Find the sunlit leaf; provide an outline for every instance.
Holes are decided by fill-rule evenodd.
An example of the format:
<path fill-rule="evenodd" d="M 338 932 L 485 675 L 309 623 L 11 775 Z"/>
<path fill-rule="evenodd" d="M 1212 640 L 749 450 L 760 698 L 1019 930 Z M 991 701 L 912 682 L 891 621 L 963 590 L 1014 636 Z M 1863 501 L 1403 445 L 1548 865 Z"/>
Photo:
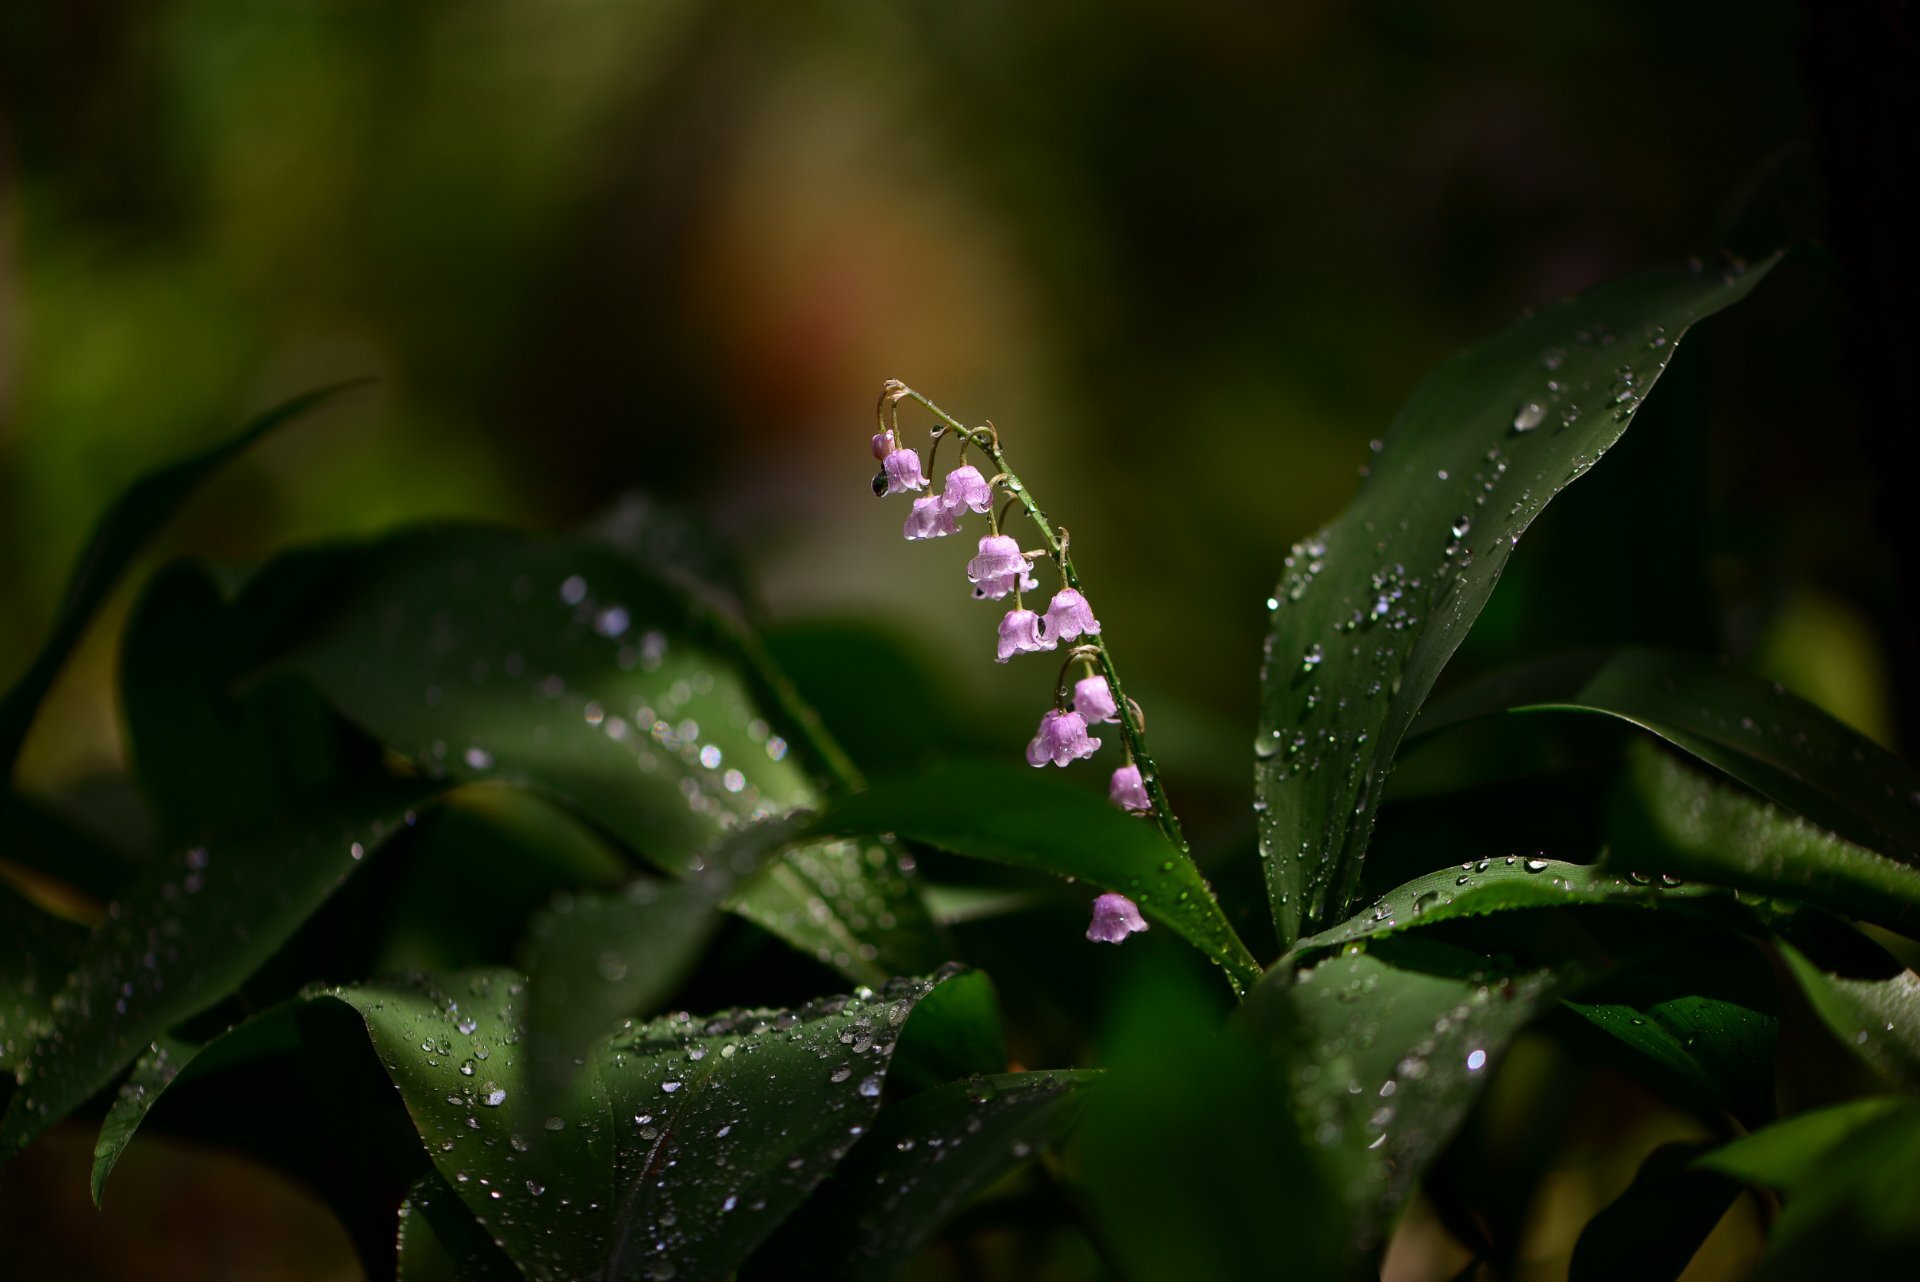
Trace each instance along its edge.
<path fill-rule="evenodd" d="M 1686 878 L 1799 899 L 1914 935 L 1920 935 L 1920 869 L 1848 841 L 1680 763 L 1669 754 L 1644 746 L 1628 754 L 1630 790 L 1616 817 L 1618 846 L 1650 854 L 1664 871 Z"/>
<path fill-rule="evenodd" d="M 1424 736 L 1475 718 L 1507 712 L 1575 712 L 1604 715 L 1639 726 L 1824 828 L 1909 866 L 1920 867 L 1920 776 L 1899 758 L 1815 706 L 1773 684 L 1717 661 L 1667 651 L 1629 649 L 1564 656 L 1532 663 L 1492 677 L 1427 710 L 1411 733 Z"/>
<path fill-rule="evenodd" d="M 0 699 L 0 782 L 8 778 L 44 695 L 100 605 L 136 556 L 208 478 L 265 434 L 315 408 L 359 383 L 344 383 L 297 396 L 259 415 L 231 438 L 214 447 L 149 472 L 120 494 L 99 518 L 71 574 L 48 636 L 28 669 Z"/>
<path fill-rule="evenodd" d="M 1259 966 L 1231 927 L 1197 866 L 1147 823 L 1116 810 L 1099 796 L 1028 768 L 977 763 L 950 763 L 905 779 L 885 782 L 832 803 L 813 824 L 816 833 L 849 835 L 887 833 L 953 853 L 1071 878 L 1133 898 L 1145 916 L 1167 926 L 1223 968 L 1238 990 L 1258 980 Z"/>
<path fill-rule="evenodd" d="M 437 790 L 421 780 L 393 780 L 367 786 L 323 812 L 289 815 L 271 827 L 198 846 L 165 858 L 130 884 L 95 931 L 54 1002 L 49 1026 L 21 1064 L 21 1085 L 0 1122 L 0 1157 L 11 1155 L 102 1087 L 141 1050 L 178 1022 L 224 999 L 270 957 L 386 837 L 404 826 L 411 811 Z"/>
<path fill-rule="evenodd" d="M 830 1181 L 808 1200 L 749 1268 L 748 1278 L 831 1278 L 847 1282 L 879 1282 L 899 1276 L 921 1245 L 974 1197 L 1065 1137 L 1083 1108 L 1082 1091 L 1101 1077 L 1095 1070 L 1003 1074 L 947 1084 L 885 1109 Z"/>
<path fill-rule="evenodd" d="M 1535 857 L 1507 856 L 1477 860 L 1423 876 L 1393 889 L 1340 925 L 1297 942 L 1292 955 L 1302 956 L 1369 937 L 1450 920 L 1508 911 L 1603 904 L 1654 907 L 1680 904 L 1726 892 L 1714 887 L 1683 883 L 1670 876 L 1613 873 L 1594 866 Z"/>
<path fill-rule="evenodd" d="M 661 868 L 684 874 L 716 839 L 740 824 L 817 804 L 820 795 L 796 756 L 811 739 L 757 699 L 761 670 L 745 653 L 738 623 L 598 541 L 543 538 L 487 527 L 449 527 L 404 532 L 360 550 L 337 589 L 337 604 L 320 635 L 292 656 L 293 667 L 313 677 L 347 717 L 436 776 L 454 780 L 492 780 L 545 792 L 566 802 Z M 869 840 L 810 843 L 791 850 L 734 905 L 744 916 L 849 975 L 868 979 L 931 968 L 945 952 L 916 890 L 884 844 Z"/>
<path fill-rule="evenodd" d="M 1261 847 L 1281 946 L 1342 919 L 1356 891 L 1380 793 L 1406 729 L 1487 600 L 1519 537 L 1555 495 L 1594 464 L 1622 433 L 1692 324 L 1747 295 L 1770 264 L 1752 270 L 1684 269 L 1643 273 L 1601 286 L 1575 300 L 1542 310 L 1439 367 L 1401 410 L 1354 501 L 1333 522 L 1295 547 L 1275 590 L 1256 749 Z"/>

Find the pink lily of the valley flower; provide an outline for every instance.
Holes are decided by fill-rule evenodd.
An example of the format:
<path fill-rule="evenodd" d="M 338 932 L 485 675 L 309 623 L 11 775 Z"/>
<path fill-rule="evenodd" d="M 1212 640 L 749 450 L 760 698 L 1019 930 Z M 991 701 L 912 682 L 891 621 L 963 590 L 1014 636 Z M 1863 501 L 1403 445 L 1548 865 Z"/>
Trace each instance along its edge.
<path fill-rule="evenodd" d="M 978 513 L 986 513 L 992 504 L 992 489 L 978 469 L 970 465 L 962 465 L 947 474 L 941 499 L 943 505 L 956 512 L 963 507 Z"/>
<path fill-rule="evenodd" d="M 1148 811 L 1154 807 L 1146 791 L 1139 768 L 1136 764 L 1129 763 L 1115 770 L 1110 780 L 1110 799 L 1113 804 L 1128 811 Z"/>
<path fill-rule="evenodd" d="M 1005 663 L 1017 652 L 1036 652 L 1053 649 L 1055 642 L 1041 632 L 1039 616 L 1029 609 L 1017 608 L 1004 616 L 999 626 L 997 662 Z"/>
<path fill-rule="evenodd" d="M 892 432 L 887 431 L 874 434 L 872 438 L 872 452 L 874 459 L 883 460 L 895 447 Z"/>
<path fill-rule="evenodd" d="M 1118 708 L 1106 678 L 1097 674 L 1082 679 L 1075 684 L 1073 695 L 1073 708 L 1088 725 L 1118 721 Z"/>
<path fill-rule="evenodd" d="M 1125 896 L 1110 892 L 1098 896 L 1093 903 L 1091 921 L 1086 936 L 1089 941 L 1119 944 L 1130 934 L 1150 929 L 1135 904 Z"/>
<path fill-rule="evenodd" d="M 914 500 L 904 526 L 904 537 L 909 540 L 931 539 L 957 533 L 957 523 L 953 512 L 942 505 L 941 501 L 937 496 L 927 495 Z"/>
<path fill-rule="evenodd" d="M 1012 537 L 1001 535 L 989 535 L 979 541 L 979 554 L 967 564 L 967 577 L 974 584 L 976 597 L 998 600 L 1017 590 L 1030 590 L 1037 586 L 1028 561 Z"/>
<path fill-rule="evenodd" d="M 1062 768 L 1074 760 L 1091 756 L 1100 747 L 1101 741 L 1088 736 L 1085 723 L 1077 713 L 1053 709 L 1045 714 L 1035 737 L 1028 745 L 1026 756 L 1030 766 L 1043 767 L 1049 762 Z"/>
<path fill-rule="evenodd" d="M 1074 640 L 1083 635 L 1099 635 L 1101 628 L 1084 596 L 1075 589 L 1063 588 L 1052 599 L 1045 613 L 1045 622 L 1048 633 L 1057 640 Z"/>
<path fill-rule="evenodd" d="M 919 455 L 916 450 L 900 448 L 887 453 L 882 460 L 883 473 L 887 482 L 886 493 L 890 494 L 921 490 L 926 488 L 927 483 L 922 471 Z"/>

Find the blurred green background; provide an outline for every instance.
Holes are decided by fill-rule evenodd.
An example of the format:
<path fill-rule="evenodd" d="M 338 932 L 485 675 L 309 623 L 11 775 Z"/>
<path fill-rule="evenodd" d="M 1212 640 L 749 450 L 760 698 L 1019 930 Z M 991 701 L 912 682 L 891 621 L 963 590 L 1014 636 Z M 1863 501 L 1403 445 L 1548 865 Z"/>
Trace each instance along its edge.
<path fill-rule="evenodd" d="M 1874 122 L 1901 138 L 1897 4 L 1846 15 L 1788 4 L 1302 2 L 571 0 L 76 0 L 6 6 L 0 49 L 9 100 L 0 145 L 0 679 L 26 665 L 94 512 L 135 475 L 309 385 L 371 373 L 379 386 L 274 438 L 205 494 L 163 547 L 246 562 L 292 542 L 449 514 L 565 526 L 638 487 L 694 512 L 735 544 L 759 587 L 779 650 L 870 768 L 906 768 L 931 751 L 1024 743 L 1053 673 L 991 663 L 992 609 L 969 600 L 956 545 L 903 543 L 904 503 L 869 497 L 868 410 L 882 378 L 900 377 L 971 422 L 992 417 L 1024 477 L 1073 535 L 1074 552 L 1202 856 L 1248 849 L 1253 694 L 1267 595 L 1287 548 L 1343 505 L 1397 406 L 1435 362 L 1536 304 L 1654 261 L 1799 247 L 1757 298 L 1686 351 L 1626 442 L 1541 523 L 1463 655 L 1464 671 L 1539 646 L 1634 640 L 1716 649 L 1771 674 L 1898 748 L 1907 708 L 1903 590 L 1916 565 L 1898 488 L 1914 453 L 1873 333 L 1911 261 L 1874 257 L 1890 229 L 1911 228 L 1911 149 L 1882 184 Z M 119 763 L 112 667 L 122 596 L 56 690 L 22 765 L 23 787 L 65 795 Z"/>

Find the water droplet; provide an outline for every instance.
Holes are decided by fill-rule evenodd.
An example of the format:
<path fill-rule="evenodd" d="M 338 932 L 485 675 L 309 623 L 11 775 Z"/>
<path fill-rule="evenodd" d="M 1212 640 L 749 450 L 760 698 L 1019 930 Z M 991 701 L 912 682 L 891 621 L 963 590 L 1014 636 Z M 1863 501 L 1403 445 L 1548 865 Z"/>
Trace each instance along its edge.
<path fill-rule="evenodd" d="M 1537 873 L 1545 870 L 1549 866 L 1546 860 L 1535 858 L 1528 858 L 1523 865 L 1526 871 L 1530 873 Z"/>
<path fill-rule="evenodd" d="M 492 1082 L 488 1082 L 483 1085 L 482 1090 L 481 1102 L 488 1107 L 499 1107 L 505 1103 L 508 1093 L 505 1089 Z"/>
<path fill-rule="evenodd" d="M 1308 648 L 1302 659 L 1302 670 L 1310 672 L 1320 664 L 1324 658 L 1323 648 L 1317 642 Z"/>
<path fill-rule="evenodd" d="M 1512 421 L 1512 430 L 1517 433 L 1529 432 L 1538 427 L 1544 419 L 1546 412 L 1546 407 L 1538 401 L 1528 401 L 1519 407 Z"/>

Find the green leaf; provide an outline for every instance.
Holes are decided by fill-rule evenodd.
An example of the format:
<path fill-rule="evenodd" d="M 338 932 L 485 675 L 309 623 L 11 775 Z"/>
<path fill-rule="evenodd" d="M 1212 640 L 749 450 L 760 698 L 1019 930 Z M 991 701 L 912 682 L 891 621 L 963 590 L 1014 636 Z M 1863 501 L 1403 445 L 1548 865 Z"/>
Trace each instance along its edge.
<path fill-rule="evenodd" d="M 1351 1274 L 1349 1217 L 1327 1152 L 1302 1135 L 1287 1083 L 1287 1061 L 1268 1031 L 1221 1024 L 1197 978 L 1155 971 L 1123 994 L 1102 1059 L 1112 1067 L 1088 1101 L 1070 1156 L 1096 1243 L 1111 1273 L 1132 1282 L 1230 1282 L 1266 1278 L 1333 1279 Z"/>
<path fill-rule="evenodd" d="M 1854 1134 L 1879 1125 L 1897 1113 L 1913 1113 L 1920 1105 L 1896 1096 L 1876 1096 L 1803 1113 L 1732 1141 L 1697 1159 L 1696 1165 L 1754 1185 L 1784 1190 L 1810 1182 L 1818 1168 Z"/>
<path fill-rule="evenodd" d="M 1294 1099 L 1313 1140 L 1344 1161 L 1343 1194 L 1364 1241 L 1377 1242 L 1427 1167 L 1451 1139 L 1513 1039 L 1574 981 L 1572 969 L 1516 968 L 1431 939 L 1389 938 L 1299 970 L 1275 967 L 1247 1002 L 1247 1019 L 1292 1047 Z"/>
<path fill-rule="evenodd" d="M 434 774 L 456 780 L 492 780 L 545 792 L 576 808 L 657 866 L 684 875 L 715 840 L 741 823 L 817 804 L 819 791 L 791 750 L 807 732 L 758 702 L 765 675 L 736 621 L 601 542 L 544 538 L 486 527 L 464 526 L 406 531 L 362 549 L 335 587 L 342 594 L 319 636 L 290 658 L 294 668 L 311 676 L 348 718 Z M 841 841 L 802 845 L 743 891 L 736 911 L 856 979 L 927 970 L 944 958 L 944 947 L 913 885 L 883 843 Z"/>
<path fill-rule="evenodd" d="M 527 946 L 530 993 L 528 1020 L 533 1089 L 538 1100 L 559 1100 L 587 1050 L 627 1016 L 651 1014 L 685 980 L 719 924 L 719 909 L 738 880 L 755 874 L 768 854 L 796 837 L 799 819 L 764 820 L 738 828 L 718 845 L 701 873 L 681 882 L 634 881 L 615 894 L 564 894 L 531 922 Z"/>
<path fill-rule="evenodd" d="M 1629 790 L 1614 816 L 1619 847 L 1648 852 L 1670 874 L 1808 902 L 1920 937 L 1920 870 L 1848 841 L 1736 789 L 1718 783 L 1646 744 L 1628 753 Z"/>
<path fill-rule="evenodd" d="M 1648 649 L 1626 649 L 1555 657 L 1498 674 L 1427 710 L 1410 733 L 1425 736 L 1472 719 L 1504 712 L 1578 712 L 1613 717 L 1647 730 L 1768 798 L 1855 843 L 1920 868 L 1920 777 L 1899 758 L 1813 705 L 1771 683 L 1721 663 L 1691 655 Z"/>
<path fill-rule="evenodd" d="M 1630 1277 L 1641 1282 L 1675 1282 L 1740 1193 L 1739 1185 L 1713 1172 L 1692 1166 L 1693 1160 L 1709 1146 L 1698 1143 L 1672 1143 L 1658 1148 L 1643 1162 L 1630 1186 L 1586 1224 L 1576 1244 L 1568 1275 L 1569 1282 L 1613 1282 Z"/>
<path fill-rule="evenodd" d="M 1377 805 L 1402 737 L 1441 671 L 1484 606 L 1518 538 L 1560 490 L 1584 473 L 1620 436 L 1690 325 L 1747 295 L 1772 262 L 1750 271 L 1668 270 L 1633 275 L 1536 314 L 1440 366 L 1401 411 L 1358 496 L 1338 518 L 1294 549 L 1274 595 L 1256 750 L 1261 847 L 1281 946 L 1342 919 L 1355 892 Z"/>
<path fill-rule="evenodd" d="M 132 883 L 96 929 L 55 1001 L 49 1027 L 24 1060 L 19 1088 L 0 1123 L 0 1160 L 4 1160 L 111 1081 L 117 1072 L 170 1027 L 224 999 L 265 962 L 360 865 L 365 854 L 405 824 L 407 814 L 437 791 L 419 779 L 372 783 L 324 813 L 286 816 L 273 827 L 210 842 L 156 862 Z"/>
<path fill-rule="evenodd" d="M 978 970 L 961 973 L 941 984 L 921 1002 L 896 1047 L 889 1081 L 904 1093 L 924 1090 L 965 1077 L 997 1075 L 1008 1066 L 999 1000 L 988 974 Z"/>
<path fill-rule="evenodd" d="M 262 413 L 224 443 L 147 473 L 114 500 L 97 522 L 71 574 L 48 636 L 28 669 L 0 699 L 0 781 L 10 778 L 20 749 L 45 694 L 93 616 L 133 559 L 209 477 L 264 435 L 365 381 L 338 384 L 298 396 Z"/>
<path fill-rule="evenodd" d="M 530 1279 L 658 1277 L 658 1265 L 670 1260 L 680 1282 L 724 1278 L 833 1169 L 877 1113 L 892 1045 L 917 1003 L 943 979 L 890 981 L 885 990 L 817 1002 L 797 1010 L 734 1011 L 697 1019 L 683 1014 L 655 1020 L 600 1046 L 587 1073 L 556 1114 L 532 1109 L 526 1058 L 521 1053 L 523 981 L 515 973 L 500 971 L 337 990 L 330 994 L 358 1009 L 436 1167 L 486 1230 Z"/>
<path fill-rule="evenodd" d="M 87 935 L 85 929 L 40 909 L 0 880 L 0 937 L 9 942 L 0 953 L 0 1071 L 14 1068 L 47 1027 L 54 995 L 79 954 Z"/>
<path fill-rule="evenodd" d="M 399 1210 L 397 1275 L 399 1282 L 521 1282 L 522 1276 L 503 1252 L 484 1233 L 447 1182 L 435 1171 L 415 1181 Z"/>
<path fill-rule="evenodd" d="M 1640 1056 L 1658 1085 L 1683 1104 L 1718 1122 L 1717 1111 L 1723 1109 L 1751 1129 L 1774 1118 L 1774 1065 L 1778 1026 L 1776 988 L 1761 956 L 1749 945 L 1734 938 L 1712 936 L 1655 953 L 1646 960 L 1623 968 L 1564 1006 Z"/>
<path fill-rule="evenodd" d="M 1094 794 L 1027 768 L 979 763 L 951 763 L 906 779 L 885 782 L 832 803 L 815 821 L 811 830 L 820 834 L 856 835 L 887 833 L 960 855 L 1077 879 L 1133 898 L 1144 915 L 1167 926 L 1223 968 L 1237 992 L 1259 980 L 1259 966 L 1222 913 L 1210 887 L 1191 860 L 1147 823 L 1116 810 Z"/>
<path fill-rule="evenodd" d="M 834 1176 L 811 1197 L 768 1244 L 746 1275 L 750 1278 L 831 1278 L 847 1282 L 879 1282 L 899 1276 L 925 1241 L 977 1195 L 1063 1139 L 1080 1116 L 1085 1088 L 1101 1078 L 1097 1070 L 1000 1074 L 949 1083 L 886 1108 Z"/>
<path fill-rule="evenodd" d="M 1594 866 L 1540 858 L 1509 856 L 1493 859 L 1482 859 L 1422 876 L 1393 889 L 1344 923 L 1299 941 L 1289 956 L 1297 958 L 1367 938 L 1435 923 L 1507 911 L 1602 904 L 1661 907 L 1726 893 L 1718 888 L 1678 882 L 1676 878 L 1611 873 Z"/>
<path fill-rule="evenodd" d="M 1811 962 L 1802 952 L 1782 940 L 1774 943 L 1787 968 L 1819 1017 L 1839 1039 L 1864 1060 L 1894 1081 L 1910 1087 L 1920 1086 L 1920 975 L 1907 968 L 1885 978 L 1857 978 L 1832 974 Z"/>

